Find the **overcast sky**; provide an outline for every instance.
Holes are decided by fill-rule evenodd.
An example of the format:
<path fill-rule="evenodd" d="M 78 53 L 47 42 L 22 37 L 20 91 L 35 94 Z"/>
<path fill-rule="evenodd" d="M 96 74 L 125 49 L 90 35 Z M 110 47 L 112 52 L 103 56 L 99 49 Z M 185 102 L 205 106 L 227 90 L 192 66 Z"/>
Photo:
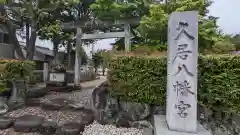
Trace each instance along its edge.
<path fill-rule="evenodd" d="M 213 0 L 214 2 L 209 9 L 210 11 L 209 15 L 220 17 L 218 21 L 218 24 L 223 31 L 225 33 L 229 34 L 233 34 L 240 33 L 240 0 Z M 114 39 L 105 39 L 97 42 L 96 43 L 94 49 L 95 50 L 102 48 L 106 48 L 107 49 L 111 48 L 110 43 L 114 42 Z M 39 45 L 46 47 L 49 47 L 51 50 L 52 48 L 52 43 L 48 41 L 43 41 L 37 40 L 36 44 Z"/>

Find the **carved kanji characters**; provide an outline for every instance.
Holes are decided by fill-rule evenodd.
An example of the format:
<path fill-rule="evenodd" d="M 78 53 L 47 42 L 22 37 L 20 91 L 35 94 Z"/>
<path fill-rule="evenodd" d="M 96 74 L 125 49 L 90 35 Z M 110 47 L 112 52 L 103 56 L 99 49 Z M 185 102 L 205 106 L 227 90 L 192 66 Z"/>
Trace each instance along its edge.
<path fill-rule="evenodd" d="M 188 114 L 187 109 L 192 107 L 190 106 L 192 105 L 184 103 L 184 101 L 180 101 L 178 105 L 177 103 L 175 106 L 176 107 L 174 108 L 178 110 L 177 114 L 182 118 L 187 118 Z"/>
<path fill-rule="evenodd" d="M 176 85 L 173 85 L 175 93 L 176 92 L 177 92 L 177 96 L 179 96 L 179 92 L 182 96 L 188 96 L 188 94 L 195 95 L 195 93 L 191 91 L 191 87 L 189 82 L 186 80 L 185 80 L 182 82 L 176 81 Z"/>

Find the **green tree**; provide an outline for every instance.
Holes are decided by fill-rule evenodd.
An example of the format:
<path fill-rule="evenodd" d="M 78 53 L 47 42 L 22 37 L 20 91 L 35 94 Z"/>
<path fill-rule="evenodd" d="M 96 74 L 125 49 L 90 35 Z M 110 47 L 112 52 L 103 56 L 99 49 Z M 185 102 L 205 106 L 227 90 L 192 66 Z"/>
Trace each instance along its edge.
<path fill-rule="evenodd" d="M 97 69 L 98 69 L 102 62 L 102 58 L 100 54 L 99 53 L 95 53 L 92 55 L 92 59 L 94 70 L 95 68 L 95 73 L 97 73 Z"/>
<path fill-rule="evenodd" d="M 208 49 L 212 49 L 212 45 L 213 45 L 220 40 L 221 40 L 221 35 L 218 29 L 216 22 L 218 18 L 213 16 L 205 17 L 208 12 L 207 8 L 211 5 L 212 2 L 208 0 L 180 0 L 182 1 L 169 0 L 167 4 L 165 2 L 164 4 L 152 5 L 150 7 L 150 12 L 149 14 L 142 17 L 138 30 L 140 34 L 144 39 L 145 40 L 143 40 L 145 44 L 156 44 L 154 45 L 162 44 L 166 44 L 167 42 L 167 26 L 168 18 L 169 14 L 175 11 L 185 11 L 198 10 L 199 12 L 199 48 L 201 52 Z"/>
<path fill-rule="evenodd" d="M 234 35 L 231 39 L 232 43 L 236 46 L 236 50 L 240 50 L 240 34 L 238 34 Z"/>
<path fill-rule="evenodd" d="M 102 68 L 102 72 L 104 76 L 105 74 L 106 68 L 108 68 L 109 63 L 111 59 L 111 55 L 110 51 L 109 51 L 105 49 L 100 49 L 102 50 L 99 50 L 95 53 L 99 56 L 100 60 L 100 64 Z"/>
<path fill-rule="evenodd" d="M 37 31 L 41 28 L 42 20 L 45 16 L 48 16 L 52 14 L 52 13 L 56 11 L 54 10 L 61 6 L 63 7 L 65 6 L 66 7 L 72 3 L 74 3 L 77 1 L 73 0 L 36 0 L 38 1 L 32 0 L 18 0 L 20 1 L 15 1 L 10 3 L 7 7 L 8 16 L 8 20 L 12 22 L 10 23 L 9 27 L 9 31 L 13 31 L 14 32 L 10 32 L 10 36 L 14 39 L 16 39 L 16 35 L 14 34 L 16 29 L 12 26 L 14 22 L 16 24 L 23 28 L 26 26 L 26 46 L 27 54 L 26 59 L 32 60 L 34 55 L 35 49 L 35 44 L 37 36 Z M 20 46 L 17 40 L 14 40 L 14 44 L 16 44 L 16 46 Z"/>
<path fill-rule="evenodd" d="M 149 0 L 126 0 L 128 1 L 122 0 L 115 0 L 117 1 L 111 0 L 96 0 L 96 2 L 90 6 L 94 16 L 101 20 L 117 20 L 131 18 L 136 17 L 140 17 L 145 14 L 148 10 L 148 6 Z"/>

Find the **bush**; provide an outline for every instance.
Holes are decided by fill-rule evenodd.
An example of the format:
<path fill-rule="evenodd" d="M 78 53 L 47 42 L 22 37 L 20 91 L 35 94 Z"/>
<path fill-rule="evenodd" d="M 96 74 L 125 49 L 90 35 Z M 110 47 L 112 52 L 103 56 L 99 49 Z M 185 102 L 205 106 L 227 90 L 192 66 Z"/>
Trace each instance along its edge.
<path fill-rule="evenodd" d="M 0 70 L 0 80 L 1 82 L 0 87 L 0 91 L 4 91 L 8 87 L 7 84 L 9 82 L 13 80 L 11 79 L 23 79 L 27 81 L 28 81 L 29 77 L 30 76 L 32 75 L 34 67 L 35 67 L 35 63 L 31 61 L 27 61 L 13 60 L 0 60 L 1 69 Z"/>
<path fill-rule="evenodd" d="M 216 42 L 212 47 L 211 53 L 212 51 L 212 53 L 221 54 L 228 54 L 236 50 L 235 44 L 234 46 L 231 42 L 223 41 L 225 42 L 221 41 L 223 42 Z"/>
<path fill-rule="evenodd" d="M 149 57 L 118 56 L 113 59 L 110 64 L 108 78 L 109 83 L 111 88 L 112 88 L 111 95 L 120 98 L 120 100 L 125 100 L 139 102 L 143 102 L 151 104 L 161 105 L 165 104 L 167 78 L 167 64 L 166 57 L 159 58 Z M 240 111 L 240 103 L 239 105 L 240 97 L 240 56 L 233 56 L 227 55 L 223 56 L 218 55 L 214 56 L 200 56 L 199 58 L 198 75 L 199 79 L 198 96 L 199 102 L 210 108 L 217 107 L 222 107 L 229 110 L 236 111 Z"/>

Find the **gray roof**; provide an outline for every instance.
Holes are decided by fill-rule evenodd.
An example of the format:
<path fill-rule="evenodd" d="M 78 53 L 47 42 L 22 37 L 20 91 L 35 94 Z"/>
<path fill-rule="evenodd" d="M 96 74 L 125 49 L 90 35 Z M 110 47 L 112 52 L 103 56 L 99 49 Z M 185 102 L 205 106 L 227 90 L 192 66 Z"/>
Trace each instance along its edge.
<path fill-rule="evenodd" d="M 36 51 L 33 59 L 35 60 L 44 61 L 46 56 L 50 56 L 53 57 L 54 55 L 53 56 L 53 51 L 48 48 L 39 46 L 34 47 L 36 48 Z M 23 42 L 19 42 L 21 46 L 22 51 L 24 56 L 26 57 L 25 43 Z M 16 51 L 15 53 L 15 57 L 18 58 Z"/>
<path fill-rule="evenodd" d="M 37 52 L 41 53 L 42 54 L 50 56 L 54 56 L 53 53 L 53 51 L 48 48 L 36 45 L 35 47 Z M 24 42 L 19 41 L 20 44 L 22 48 L 27 44 Z"/>
<path fill-rule="evenodd" d="M 45 55 L 51 56 L 55 56 L 53 54 L 53 51 L 48 48 L 37 46 L 36 47 L 36 51 L 37 51 Z"/>

